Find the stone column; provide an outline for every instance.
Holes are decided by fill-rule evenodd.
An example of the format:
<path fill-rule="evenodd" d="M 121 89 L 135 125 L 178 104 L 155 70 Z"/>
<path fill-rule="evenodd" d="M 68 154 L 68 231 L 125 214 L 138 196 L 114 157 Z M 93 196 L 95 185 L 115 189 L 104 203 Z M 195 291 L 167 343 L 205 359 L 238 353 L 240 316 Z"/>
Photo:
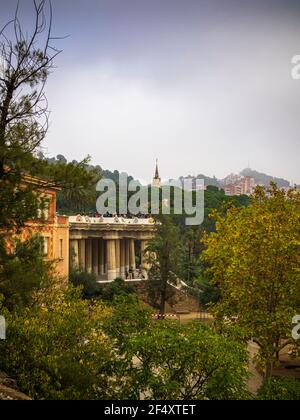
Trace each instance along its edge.
<path fill-rule="evenodd" d="M 125 269 L 128 273 L 130 266 L 130 256 L 129 241 L 127 238 L 125 241 Z"/>
<path fill-rule="evenodd" d="M 116 263 L 116 241 L 111 239 L 109 239 L 105 242 L 107 242 L 107 248 L 106 246 L 107 252 L 107 279 L 110 280 L 115 280 L 117 276 Z"/>
<path fill-rule="evenodd" d="M 135 251 L 135 244 L 134 239 L 130 239 L 129 243 L 130 261 L 130 269 L 133 270 L 133 277 L 135 274 L 136 268 Z"/>
<path fill-rule="evenodd" d="M 118 239 L 117 238 L 115 242 L 116 250 L 116 267 L 117 277 L 120 277 L 121 269 L 121 263 L 120 246 L 120 240 Z"/>
<path fill-rule="evenodd" d="M 125 279 L 125 271 L 126 261 L 125 240 L 123 239 L 121 240 L 120 241 L 120 274 L 121 278 Z"/>
<path fill-rule="evenodd" d="M 86 242 L 86 269 L 87 273 L 91 274 L 92 272 L 92 241 L 91 239 L 87 239 Z"/>
<path fill-rule="evenodd" d="M 104 243 L 103 239 L 100 239 L 99 242 L 99 273 L 102 277 L 104 274 L 104 266 L 105 262 L 104 259 L 105 258 L 104 251 Z"/>
<path fill-rule="evenodd" d="M 70 263 L 71 267 L 76 268 L 80 267 L 79 266 L 79 247 L 78 240 L 70 240 Z"/>
<path fill-rule="evenodd" d="M 93 274 L 97 276 L 99 275 L 99 250 L 98 239 L 94 239 L 92 240 L 92 244 L 93 250 L 92 257 L 93 263 L 92 261 L 93 267 Z"/>
<path fill-rule="evenodd" d="M 79 241 L 79 263 L 80 267 L 84 272 L 86 268 L 86 248 L 85 239 L 83 239 Z"/>
<path fill-rule="evenodd" d="M 104 255 L 103 253 L 104 257 L 104 273 L 106 278 L 107 278 L 108 266 L 107 259 L 108 261 L 107 252 L 107 242 L 108 241 L 104 240 L 104 246 L 103 244 L 104 251 L 103 249 Z"/>

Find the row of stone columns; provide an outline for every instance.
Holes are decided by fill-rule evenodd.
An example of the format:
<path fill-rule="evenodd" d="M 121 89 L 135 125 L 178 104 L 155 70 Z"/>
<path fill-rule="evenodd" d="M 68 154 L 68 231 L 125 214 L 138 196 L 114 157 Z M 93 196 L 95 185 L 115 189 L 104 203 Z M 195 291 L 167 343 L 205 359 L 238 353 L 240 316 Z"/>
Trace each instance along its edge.
<path fill-rule="evenodd" d="M 113 280 L 118 277 L 125 279 L 127 274 L 130 272 L 136 272 L 135 239 L 88 239 L 70 240 L 70 250 L 71 264 L 77 268 L 80 268 L 88 273 L 92 273 L 98 277 L 104 278 L 108 280 Z M 147 243 L 144 239 L 141 243 L 141 249 L 142 269 L 146 270 L 147 266 L 146 265 L 144 253 Z"/>

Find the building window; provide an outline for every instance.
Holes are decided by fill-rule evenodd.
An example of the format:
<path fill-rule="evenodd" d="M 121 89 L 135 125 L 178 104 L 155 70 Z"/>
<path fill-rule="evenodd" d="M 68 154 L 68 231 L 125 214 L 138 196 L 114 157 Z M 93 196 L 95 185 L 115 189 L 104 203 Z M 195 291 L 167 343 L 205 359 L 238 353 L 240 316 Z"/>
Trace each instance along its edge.
<path fill-rule="evenodd" d="M 44 215 L 44 220 L 47 221 L 49 220 L 49 210 L 50 204 L 49 202 L 45 202 L 44 206 L 43 217 Z"/>
<path fill-rule="evenodd" d="M 59 244 L 59 258 L 62 259 L 63 259 L 63 239 L 60 239 Z"/>
<path fill-rule="evenodd" d="M 38 201 L 39 206 L 37 210 L 37 219 L 43 220 L 44 221 L 48 221 L 50 216 L 50 200 L 52 200 L 48 197 L 43 197 L 43 196 L 39 198 Z"/>
<path fill-rule="evenodd" d="M 37 219 L 41 219 L 42 217 L 42 212 L 41 208 L 38 208 L 37 211 Z"/>

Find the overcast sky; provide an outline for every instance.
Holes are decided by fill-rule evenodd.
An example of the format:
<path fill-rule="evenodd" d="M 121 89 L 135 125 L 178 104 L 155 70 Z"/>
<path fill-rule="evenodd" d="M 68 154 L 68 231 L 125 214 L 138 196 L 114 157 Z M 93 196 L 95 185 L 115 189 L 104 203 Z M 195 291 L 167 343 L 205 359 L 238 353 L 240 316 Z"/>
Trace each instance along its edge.
<path fill-rule="evenodd" d="M 153 176 L 156 156 L 159 158 L 162 178 L 175 178 L 182 175 L 203 173 L 220 178 L 231 172 L 238 172 L 249 164 L 253 168 L 300 184 L 299 156 L 300 152 L 300 82 L 291 78 L 291 58 L 300 52 L 300 1 L 276 0 L 53 0 L 55 35 L 70 35 L 67 39 L 55 43 L 65 51 L 56 61 L 57 68 L 50 78 L 47 87 L 47 94 L 51 110 L 51 125 L 45 144 L 48 155 L 64 154 L 68 159 L 80 159 L 89 154 L 94 163 L 109 169 L 124 170 L 138 178 L 148 180 Z M 0 0 L 1 24 L 12 16 L 14 0 Z M 21 0 L 21 11 L 27 23 L 32 11 L 31 0 Z"/>

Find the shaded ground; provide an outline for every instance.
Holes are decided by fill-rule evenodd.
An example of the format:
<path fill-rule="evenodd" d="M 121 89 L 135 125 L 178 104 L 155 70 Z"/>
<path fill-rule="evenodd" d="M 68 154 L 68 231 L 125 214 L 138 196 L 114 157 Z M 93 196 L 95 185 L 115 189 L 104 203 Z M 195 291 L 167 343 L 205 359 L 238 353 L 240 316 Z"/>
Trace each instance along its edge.
<path fill-rule="evenodd" d="M 211 322 L 213 319 L 212 315 L 209 314 L 205 312 L 200 313 L 198 312 L 184 312 L 180 313 L 168 313 L 164 316 L 168 319 L 178 320 L 181 324 L 185 324 L 191 321 L 195 321 L 196 320 L 204 322 Z M 153 314 L 153 319 L 157 318 L 158 314 Z"/>
<path fill-rule="evenodd" d="M 192 313 L 179 314 L 177 315 L 179 320 L 182 324 L 184 324 L 188 322 L 193 320 L 197 320 L 205 322 L 209 322 L 213 320 L 213 319 L 212 315 L 209 314 L 204 312 L 198 313 L 200 312 L 190 312 Z"/>
<path fill-rule="evenodd" d="M 280 367 L 275 368 L 273 372 L 273 375 L 277 377 L 283 377 L 295 379 L 299 379 L 300 381 L 300 357 L 294 358 L 293 359 L 289 353 L 289 349 L 288 347 L 282 351 L 280 355 Z"/>
<path fill-rule="evenodd" d="M 30 398 L 24 394 L 18 391 L 17 386 L 15 381 L 11 379 L 6 375 L 4 373 L 0 372 L 0 400 L 30 400 Z"/>

